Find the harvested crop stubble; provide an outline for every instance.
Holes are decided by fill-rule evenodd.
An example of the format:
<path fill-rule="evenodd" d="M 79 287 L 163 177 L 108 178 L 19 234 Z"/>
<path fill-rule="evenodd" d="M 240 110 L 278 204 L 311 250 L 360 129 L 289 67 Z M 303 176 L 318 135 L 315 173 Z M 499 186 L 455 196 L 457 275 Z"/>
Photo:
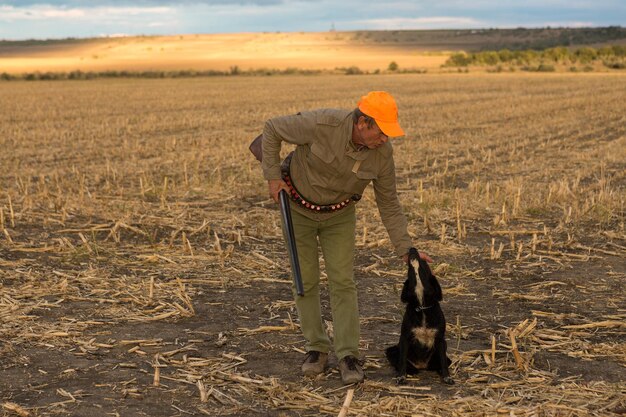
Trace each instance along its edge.
<path fill-rule="evenodd" d="M 197 415 L 433 415 L 599 416 L 618 415 L 626 409 L 625 293 L 626 112 L 624 75 L 462 75 L 407 75 L 234 78 L 8 83 L 0 90 L 0 146 L 11 151 L 0 153 L 0 338 L 2 411 L 8 415 L 98 414 Z M 443 308 L 448 319 L 448 346 L 456 386 L 444 388 L 430 372 L 411 378 L 408 386 L 396 386 L 382 350 L 398 340 L 402 310 L 399 296 L 406 269 L 395 256 L 376 211 L 373 191 L 368 189 L 358 207 L 356 276 L 361 310 L 361 345 L 368 379 L 358 387 L 342 387 L 335 367 L 317 379 L 301 379 L 297 372 L 303 350 L 276 206 L 269 200 L 258 163 L 249 155 L 246 147 L 268 117 L 318 107 L 352 107 L 357 97 L 371 89 L 387 89 L 397 97 L 406 138 L 393 140 L 399 192 L 417 246 L 435 257 L 434 269 L 444 288 Z M 332 331 L 326 300 L 324 318 Z M 324 271 L 321 288 L 328 293 Z"/>

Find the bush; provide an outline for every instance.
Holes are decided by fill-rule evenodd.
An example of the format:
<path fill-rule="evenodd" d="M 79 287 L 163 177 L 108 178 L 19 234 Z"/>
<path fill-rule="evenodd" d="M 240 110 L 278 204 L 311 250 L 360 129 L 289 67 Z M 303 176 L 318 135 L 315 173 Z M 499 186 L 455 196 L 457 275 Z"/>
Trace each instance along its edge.
<path fill-rule="evenodd" d="M 47 72 L 40 74 L 39 79 L 42 80 L 52 80 L 59 79 L 62 78 L 57 75 L 57 74 L 50 72 Z"/>
<path fill-rule="evenodd" d="M 542 54 L 542 58 L 555 62 L 561 62 L 567 59 L 570 59 L 570 53 L 568 49 L 564 47 L 554 47 L 556 48 L 551 48 L 544 50 Z"/>
<path fill-rule="evenodd" d="M 561 46 L 534 45 L 544 50 L 537 51 L 532 49 L 514 50 L 502 49 L 498 51 L 485 51 L 468 54 L 461 52 L 452 54 L 443 66 L 463 67 L 470 65 L 479 65 L 495 67 L 501 63 L 511 63 L 515 65 L 522 66 L 525 71 L 544 71 L 551 72 L 556 70 L 549 64 L 567 65 L 578 62 L 585 64 L 593 63 L 602 59 L 609 64 L 604 64 L 612 68 L 621 68 L 620 58 L 626 57 L 626 45 L 619 45 L 605 46 L 600 48 L 582 47 L 574 51 L 562 46 L 566 37 L 561 40 Z M 587 41 L 573 43 L 591 43 Z M 526 47 L 533 47 L 529 43 Z M 538 61 L 542 64 L 537 67 Z M 490 71 L 494 71 L 493 67 Z"/>
<path fill-rule="evenodd" d="M 501 65 L 497 65 L 496 67 L 491 67 L 487 69 L 487 72 L 492 73 L 499 73 L 503 71 L 503 69 Z"/>
<path fill-rule="evenodd" d="M 500 58 L 498 53 L 494 51 L 484 51 L 486 52 L 482 52 L 475 54 L 475 61 L 479 63 L 483 63 L 487 65 L 495 65 L 499 63 L 500 62 Z"/>
<path fill-rule="evenodd" d="M 283 74 L 296 74 L 300 72 L 297 67 L 289 67 L 282 71 Z"/>
<path fill-rule="evenodd" d="M 541 63 L 537 68 L 536 70 L 539 72 L 554 72 L 555 70 L 555 69 L 554 65 L 547 64 Z"/>
<path fill-rule="evenodd" d="M 577 50 L 574 55 L 581 63 L 585 64 L 591 62 L 596 59 L 597 55 L 597 53 L 595 49 L 589 47 L 585 47 Z"/>
<path fill-rule="evenodd" d="M 363 74 L 363 72 L 359 67 L 355 66 L 351 66 L 345 69 L 345 74 L 348 75 L 358 75 Z"/>
<path fill-rule="evenodd" d="M 68 78 L 73 80 L 76 79 L 85 79 L 83 71 L 77 70 L 69 73 Z"/>
<path fill-rule="evenodd" d="M 614 52 L 613 48 L 609 46 L 604 46 L 606 47 L 602 47 L 597 50 L 597 56 L 602 57 L 609 57 L 614 56 Z"/>
<path fill-rule="evenodd" d="M 626 55 L 626 45 L 614 45 L 612 46 L 613 54 L 617 57 L 625 57 Z"/>
<path fill-rule="evenodd" d="M 607 67 L 611 69 L 626 69 L 626 62 L 620 61 L 604 61 L 603 64 Z"/>
<path fill-rule="evenodd" d="M 464 53 L 453 53 L 448 59 L 445 63 L 444 65 L 449 66 L 466 66 L 472 63 L 472 59 L 467 55 Z"/>
<path fill-rule="evenodd" d="M 388 68 L 389 71 L 397 71 L 399 69 L 399 65 L 394 61 L 393 61 L 389 63 Z"/>
<path fill-rule="evenodd" d="M 498 52 L 499 60 L 502 62 L 509 62 L 513 60 L 514 56 L 513 52 L 507 49 L 503 49 Z"/>
<path fill-rule="evenodd" d="M 514 58 L 515 62 L 519 65 L 527 65 L 534 61 L 538 58 L 538 54 L 536 51 L 530 50 L 525 50 L 521 51 L 515 51 L 514 54 Z"/>

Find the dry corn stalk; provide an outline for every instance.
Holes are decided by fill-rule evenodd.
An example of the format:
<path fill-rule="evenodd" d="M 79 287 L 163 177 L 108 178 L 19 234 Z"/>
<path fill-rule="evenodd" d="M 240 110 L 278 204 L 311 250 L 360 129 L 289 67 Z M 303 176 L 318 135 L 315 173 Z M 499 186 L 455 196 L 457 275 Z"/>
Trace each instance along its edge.
<path fill-rule="evenodd" d="M 2 407 L 6 410 L 13 412 L 22 417 L 26 417 L 30 416 L 30 412 L 25 409 L 19 405 L 15 403 L 11 402 L 5 402 Z"/>
<path fill-rule="evenodd" d="M 354 395 L 354 389 L 349 389 L 347 392 L 346 397 L 339 412 L 338 417 L 345 417 L 347 414 Z"/>

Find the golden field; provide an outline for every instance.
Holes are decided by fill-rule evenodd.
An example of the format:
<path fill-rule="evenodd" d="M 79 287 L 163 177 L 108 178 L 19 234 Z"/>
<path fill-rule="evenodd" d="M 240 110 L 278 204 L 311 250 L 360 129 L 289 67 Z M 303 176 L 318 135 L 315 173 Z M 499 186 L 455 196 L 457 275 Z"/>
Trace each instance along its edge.
<path fill-rule="evenodd" d="M 354 33 L 346 32 L 302 33 L 252 33 L 106 38 L 85 40 L 80 42 L 61 42 L 37 46 L 0 48 L 0 70 L 9 73 L 16 73 L 40 71 L 65 72 L 77 70 L 86 71 L 125 70 L 143 71 L 148 70 L 209 70 L 226 71 L 235 66 L 244 71 L 265 68 L 283 70 L 290 68 L 314 70 L 332 70 L 338 67 L 356 66 L 366 71 L 386 70 L 390 62 L 394 61 L 402 68 L 439 69 L 450 53 L 433 51 L 433 46 L 406 41 L 383 40 L 366 42 Z"/>
<path fill-rule="evenodd" d="M 561 72 L 584 71 L 610 72 L 624 68 L 623 58 L 605 55 L 589 61 L 574 53 L 581 48 L 621 47 L 626 41 L 626 30 L 619 27 L 595 28 L 482 29 L 472 30 L 409 30 L 239 33 L 221 34 L 197 34 L 158 36 L 129 36 L 97 38 L 8 41 L 0 40 L 0 76 L 40 73 L 68 74 L 77 71 L 92 73 L 122 73 L 162 72 L 172 74 L 181 72 L 232 73 L 320 72 L 331 73 L 344 72 L 349 68 L 358 72 L 375 73 L 387 71 L 393 61 L 391 71 L 431 73 L 454 72 L 459 68 L 441 67 L 453 53 L 488 51 L 514 51 L 548 51 L 554 47 L 566 45 L 572 54 L 567 58 L 555 59 L 555 54 L 540 58 L 531 58 L 530 52 L 514 62 L 504 59 L 488 65 L 481 61 L 471 67 L 472 71 L 494 71 L 533 70 L 543 63 Z"/>
<path fill-rule="evenodd" d="M 192 79 L 0 82 L 0 328 L 0 394 L 5 415 L 338 415 L 348 389 L 355 389 L 349 415 L 534 416 L 619 416 L 626 406 L 625 278 L 626 122 L 626 77 L 619 74 L 410 74 L 346 76 L 214 77 Z M 444 289 L 443 309 L 448 320 L 448 348 L 456 386 L 443 386 L 436 375 L 424 373 L 397 387 L 382 351 L 398 339 L 402 309 L 399 296 L 406 270 L 394 255 L 376 210 L 371 187 L 358 205 L 356 278 L 359 294 L 366 382 L 356 387 L 342 387 L 336 368 L 314 380 L 298 375 L 304 342 L 299 332 L 277 207 L 268 197 L 259 166 L 246 148 L 269 117 L 320 107 L 352 108 L 362 94 L 381 88 L 396 96 L 406 137 L 393 140 L 399 193 L 417 247 L 435 258 L 433 267 Z M 325 289 L 325 320 L 331 320 Z"/>

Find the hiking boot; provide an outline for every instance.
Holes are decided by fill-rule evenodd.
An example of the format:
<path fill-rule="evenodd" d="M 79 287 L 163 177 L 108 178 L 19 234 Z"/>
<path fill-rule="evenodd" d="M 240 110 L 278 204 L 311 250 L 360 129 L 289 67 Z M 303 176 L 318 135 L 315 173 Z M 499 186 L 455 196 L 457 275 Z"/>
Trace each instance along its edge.
<path fill-rule="evenodd" d="M 359 361 L 356 357 L 350 355 L 341 359 L 339 363 L 339 369 L 341 374 L 342 382 L 347 385 L 348 384 L 358 383 L 364 381 L 364 372 L 361 365 Z"/>
<path fill-rule="evenodd" d="M 312 377 L 317 375 L 323 373 L 328 359 L 328 354 L 317 351 L 309 351 L 306 355 L 305 359 L 302 365 L 302 373 L 306 376 Z"/>

